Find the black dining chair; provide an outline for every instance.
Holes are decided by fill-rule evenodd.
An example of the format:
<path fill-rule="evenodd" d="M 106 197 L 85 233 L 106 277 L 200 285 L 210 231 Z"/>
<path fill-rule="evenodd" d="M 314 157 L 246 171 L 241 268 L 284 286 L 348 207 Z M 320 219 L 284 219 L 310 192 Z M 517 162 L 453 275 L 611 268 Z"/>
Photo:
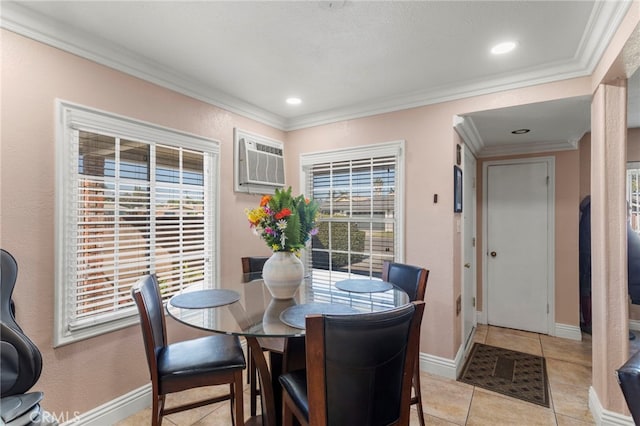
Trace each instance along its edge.
<path fill-rule="evenodd" d="M 147 275 L 140 279 L 132 288 L 131 293 L 139 312 L 143 338 L 152 384 L 152 426 L 161 426 L 163 416 L 231 399 L 231 413 L 235 426 L 244 425 L 243 408 L 243 388 L 242 373 L 246 366 L 243 352 L 238 336 L 217 334 L 169 344 L 167 338 L 164 307 L 156 275 Z M 230 393 L 165 409 L 165 399 L 167 394 L 179 392 L 199 387 L 217 385 L 230 384 Z"/>
<path fill-rule="evenodd" d="M 269 257 L 265 256 L 253 256 L 249 257 L 241 257 L 242 266 L 242 270 L 244 274 L 253 273 L 257 273 L 262 271 L 264 264 Z"/>
<path fill-rule="evenodd" d="M 424 301 L 429 270 L 420 267 L 399 263 L 384 261 L 382 271 L 382 280 L 389 282 L 400 288 L 408 294 L 410 301 Z M 417 405 L 418 418 L 421 426 L 425 425 L 421 394 L 419 360 L 419 351 L 416 352 L 416 367 L 414 370 L 413 384 L 414 394 L 411 399 L 411 405 Z"/>
<path fill-rule="evenodd" d="M 412 380 L 419 343 L 420 326 L 424 310 L 424 302 L 416 301 L 401 307 L 372 313 L 345 315 L 311 315 L 306 318 L 306 368 L 281 375 L 279 380 L 283 388 L 283 426 L 292 426 L 294 418 L 302 425 L 319 426 L 357 425 L 362 426 L 409 425 Z"/>

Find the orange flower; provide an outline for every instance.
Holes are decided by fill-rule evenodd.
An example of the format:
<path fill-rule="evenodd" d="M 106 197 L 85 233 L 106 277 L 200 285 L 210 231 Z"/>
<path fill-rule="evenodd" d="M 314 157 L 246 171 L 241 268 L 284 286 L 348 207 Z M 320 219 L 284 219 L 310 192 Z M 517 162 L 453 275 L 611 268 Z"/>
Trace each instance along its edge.
<path fill-rule="evenodd" d="M 282 219 L 291 215 L 291 210 L 287 208 L 283 208 L 281 211 L 275 214 L 275 219 L 278 220 Z"/>
<path fill-rule="evenodd" d="M 266 206 L 269 202 L 271 198 L 271 196 L 269 195 L 264 195 L 261 200 L 260 202 L 260 206 L 262 207 Z"/>

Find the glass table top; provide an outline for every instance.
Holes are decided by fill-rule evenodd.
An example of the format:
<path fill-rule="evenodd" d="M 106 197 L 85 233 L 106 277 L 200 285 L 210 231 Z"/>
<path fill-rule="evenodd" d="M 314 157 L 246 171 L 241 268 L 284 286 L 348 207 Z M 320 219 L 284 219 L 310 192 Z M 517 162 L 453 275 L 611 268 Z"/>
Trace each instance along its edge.
<path fill-rule="evenodd" d="M 282 312 L 295 305 L 312 304 L 333 304 L 342 305 L 360 313 L 366 313 L 391 309 L 409 303 L 409 297 L 404 291 L 395 287 L 385 291 L 365 292 L 351 292 L 338 289 L 335 284 L 319 278 L 314 279 L 313 275 L 305 278 L 293 299 L 278 300 L 272 298 L 261 277 L 257 274 L 244 276 L 245 282 L 226 287 L 225 290 L 232 290 L 238 293 L 239 300 L 216 307 L 191 309 L 173 306 L 170 299 L 166 306 L 169 315 L 180 322 L 199 329 L 242 336 L 265 337 L 295 337 L 304 335 L 305 330 L 287 325 L 280 319 Z M 201 290 L 198 286 L 192 286 L 182 293 Z"/>

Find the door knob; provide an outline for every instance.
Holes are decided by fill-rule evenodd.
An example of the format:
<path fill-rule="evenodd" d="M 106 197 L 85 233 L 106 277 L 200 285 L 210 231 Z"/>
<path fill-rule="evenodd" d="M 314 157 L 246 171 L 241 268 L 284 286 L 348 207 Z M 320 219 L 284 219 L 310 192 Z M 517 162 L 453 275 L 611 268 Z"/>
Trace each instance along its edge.
<path fill-rule="evenodd" d="M 471 264 L 469 263 L 465 263 L 464 266 L 466 268 L 470 268 Z"/>
<path fill-rule="evenodd" d="M 498 254 L 494 251 L 493 251 L 490 253 L 491 257 L 496 257 L 497 255 Z"/>

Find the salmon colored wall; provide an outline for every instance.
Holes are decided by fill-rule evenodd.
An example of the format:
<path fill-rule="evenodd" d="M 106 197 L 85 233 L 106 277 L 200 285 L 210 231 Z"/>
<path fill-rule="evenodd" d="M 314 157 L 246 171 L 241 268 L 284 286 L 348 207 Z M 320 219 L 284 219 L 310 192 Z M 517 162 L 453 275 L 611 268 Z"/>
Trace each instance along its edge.
<path fill-rule="evenodd" d="M 258 196 L 233 193 L 233 128 L 237 127 L 285 141 L 287 155 L 287 180 L 299 191 L 299 154 L 405 139 L 406 143 L 405 162 L 405 262 L 428 267 L 431 271 L 426 295 L 427 305 L 421 342 L 421 352 L 452 360 L 460 347 L 460 322 L 455 316 L 455 300 L 460 291 L 460 276 L 456 259 L 460 235 L 456 231 L 456 216 L 451 209 L 456 136 L 453 127 L 453 117 L 459 114 L 590 94 L 590 77 L 580 78 L 352 120 L 284 133 L 275 129 L 3 30 L 0 34 L 2 46 L 1 145 L 0 167 L 2 190 L 0 244 L 15 255 L 21 266 L 15 296 L 19 322 L 43 353 L 44 371 L 36 389 L 46 392 L 46 408 L 52 411 L 87 411 L 149 382 L 138 326 L 131 327 L 56 349 L 52 348 L 54 252 L 54 146 L 54 101 L 58 98 L 87 106 L 220 140 L 220 275 L 223 283 L 240 280 L 240 256 L 269 253 L 263 243 L 248 231 L 243 211 L 258 202 Z M 189 337 L 194 333 L 174 324 L 170 330 L 170 339 Z M 557 162 L 573 167 L 570 156 Z M 433 194 L 439 194 L 439 203 L 433 204 Z M 570 195 L 565 203 L 572 204 Z"/>
<path fill-rule="evenodd" d="M 590 94 L 590 79 L 586 77 L 416 108 L 288 132 L 287 141 L 287 167 L 291 183 L 299 180 L 299 154 L 358 146 L 402 139 L 406 141 L 405 198 L 405 262 L 426 267 L 431 270 L 426 295 L 426 309 L 422 329 L 421 352 L 453 360 L 461 345 L 460 318 L 455 315 L 455 301 L 461 290 L 460 258 L 459 254 L 461 234 L 456 232 L 456 217 L 452 210 L 452 167 L 455 161 L 455 145 L 459 138 L 453 128 L 453 116 L 472 112 Z M 560 190 L 558 196 L 562 197 L 557 204 L 564 210 L 567 203 L 577 203 L 578 184 L 577 151 L 575 160 L 570 154 L 551 153 L 558 156 L 557 170 L 569 168 L 574 170 L 573 176 L 565 180 L 564 171 L 558 174 L 568 191 L 573 187 L 575 196 Z M 564 286 L 557 286 L 556 297 L 569 312 L 556 313 L 556 319 L 578 326 L 577 300 L 568 300 Z M 568 267 L 560 267 L 555 279 L 569 280 L 577 290 L 577 270 L 572 272 Z M 577 218 L 576 223 L 564 229 L 577 241 Z M 568 249 L 562 244 L 555 249 L 563 253 Z M 440 201 L 435 205 L 432 200 L 437 192 Z M 576 252 L 566 256 L 574 256 L 577 265 L 577 247 Z"/>
<path fill-rule="evenodd" d="M 477 187 L 478 207 L 478 247 L 483 247 L 482 223 L 483 217 L 482 211 L 483 183 L 482 169 L 485 161 L 539 157 L 555 157 L 555 257 L 555 322 L 579 327 L 578 274 L 578 248 L 579 188 L 580 171 L 579 164 L 580 157 L 578 150 L 565 151 L 512 156 L 504 156 L 478 159 L 478 183 Z M 477 295 L 478 299 L 478 311 L 482 311 L 483 307 L 482 299 L 483 283 L 482 254 L 479 250 L 477 259 L 478 277 Z"/>
<path fill-rule="evenodd" d="M 34 390 L 45 391 L 45 407 L 52 412 L 84 412 L 148 383 L 149 377 L 139 327 L 134 326 L 53 350 L 54 238 L 55 162 L 54 102 L 57 98 L 218 140 L 220 144 L 220 272 L 222 283 L 239 281 L 241 272 L 240 256 L 268 252 L 262 243 L 248 230 L 243 208 L 257 204 L 258 196 L 240 195 L 233 193 L 233 130 L 235 126 L 281 140 L 285 137 L 282 132 L 198 101 L 3 30 L 0 34 L 2 47 L 1 103 L 1 226 L 0 245 L 15 256 L 19 264 L 19 276 L 14 294 L 17 310 L 17 321 L 42 352 L 44 363 L 42 375 Z M 169 339 L 183 338 L 195 334 L 170 322 Z"/>
<path fill-rule="evenodd" d="M 426 293 L 426 308 L 422 331 L 421 351 L 434 355 L 451 359 L 455 353 L 455 334 L 452 309 L 454 296 L 453 273 L 453 228 L 452 168 L 454 160 L 454 140 L 451 109 L 439 106 L 430 106 L 309 128 L 290 132 L 287 139 L 287 167 L 291 175 L 290 182 L 299 181 L 299 160 L 301 154 L 400 140 L 405 140 L 405 206 L 403 219 L 405 228 L 404 251 L 404 262 L 415 265 L 424 265 L 430 272 Z M 438 194 L 438 204 L 433 204 L 433 194 Z"/>

